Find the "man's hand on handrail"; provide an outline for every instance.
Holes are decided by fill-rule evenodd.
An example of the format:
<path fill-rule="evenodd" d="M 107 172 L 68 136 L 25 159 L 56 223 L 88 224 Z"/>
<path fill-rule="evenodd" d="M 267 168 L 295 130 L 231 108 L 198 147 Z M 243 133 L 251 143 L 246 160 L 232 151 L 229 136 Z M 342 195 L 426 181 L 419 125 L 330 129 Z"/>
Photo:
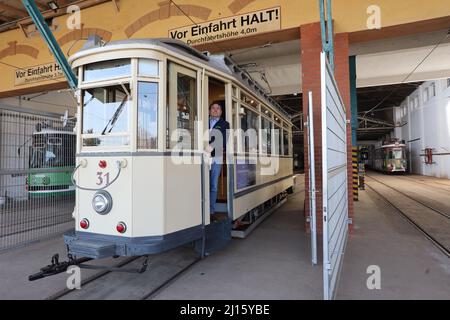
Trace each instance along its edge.
<path fill-rule="evenodd" d="M 205 153 L 209 154 L 210 156 L 211 154 L 214 149 L 211 145 L 208 145 L 205 149 Z"/>

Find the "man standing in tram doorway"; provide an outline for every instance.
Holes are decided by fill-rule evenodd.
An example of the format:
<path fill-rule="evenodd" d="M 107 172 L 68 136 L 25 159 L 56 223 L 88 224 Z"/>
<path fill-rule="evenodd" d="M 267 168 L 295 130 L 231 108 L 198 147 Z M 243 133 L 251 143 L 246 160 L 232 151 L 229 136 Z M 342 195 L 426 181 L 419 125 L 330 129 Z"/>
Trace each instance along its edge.
<path fill-rule="evenodd" d="M 220 176 L 225 157 L 223 156 L 226 151 L 227 138 L 227 134 L 230 127 L 229 123 L 222 118 L 224 104 L 216 102 L 209 105 L 209 128 L 210 136 L 209 145 L 206 150 L 210 154 L 212 159 L 210 171 L 210 214 L 214 215 L 216 211 L 216 203 L 217 199 L 219 178 Z"/>

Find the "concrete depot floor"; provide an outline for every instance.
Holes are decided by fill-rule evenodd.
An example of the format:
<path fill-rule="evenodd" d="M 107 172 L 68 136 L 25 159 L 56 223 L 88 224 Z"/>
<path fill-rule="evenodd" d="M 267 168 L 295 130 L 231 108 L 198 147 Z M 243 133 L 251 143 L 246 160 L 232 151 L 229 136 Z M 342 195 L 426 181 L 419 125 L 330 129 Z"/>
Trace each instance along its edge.
<path fill-rule="evenodd" d="M 245 239 L 236 239 L 226 248 L 195 265 L 185 274 L 153 299 L 220 299 L 322 299 L 322 277 L 321 268 L 312 266 L 310 258 L 310 245 L 309 236 L 304 232 L 303 206 L 304 192 L 297 190 L 295 195 L 282 207 L 263 222 Z"/>
<path fill-rule="evenodd" d="M 310 245 L 309 236 L 304 232 L 303 205 L 304 193 L 298 193 L 290 198 L 287 204 L 265 221 L 246 240 L 235 240 L 231 246 L 196 265 L 179 279 L 159 294 L 155 299 L 245 299 L 322 299 L 322 271 L 321 266 L 312 267 L 310 263 Z M 349 238 L 336 299 L 450 299 L 450 261 L 411 225 L 407 222 L 391 207 L 372 191 L 361 191 L 360 201 L 355 204 L 355 221 L 354 230 Z M 367 285 L 367 268 L 373 264 L 381 268 L 381 290 L 368 290 Z"/>
<path fill-rule="evenodd" d="M 385 202 L 374 192 L 368 189 L 360 193 L 360 201 L 355 203 L 355 209 L 356 213 L 354 231 L 350 236 L 344 260 L 343 268 L 337 293 L 337 299 L 450 299 L 450 260 L 440 251 L 413 226 L 397 213 L 390 205 Z M 381 271 L 381 290 L 369 290 L 366 285 L 368 277 L 367 268 L 372 265 L 379 266 Z"/>
<path fill-rule="evenodd" d="M 42 300 L 62 290 L 66 289 L 66 282 L 69 276 L 68 274 L 64 273 L 51 277 L 33 282 L 28 282 L 28 275 L 38 272 L 41 267 L 48 265 L 53 254 L 59 253 L 61 261 L 66 260 L 66 249 L 61 235 L 50 239 L 38 242 L 22 247 L 0 253 L 0 299 L 5 300 Z M 117 259 L 110 259 L 101 262 L 103 264 L 112 266 L 118 264 L 123 258 Z M 84 270 L 81 274 L 83 280 L 98 272 L 94 270 Z M 91 264 L 99 264 L 96 261 Z"/>
<path fill-rule="evenodd" d="M 322 266 L 312 266 L 310 262 L 310 241 L 304 227 L 302 177 L 299 177 L 297 190 L 287 203 L 265 221 L 245 240 L 236 239 L 226 248 L 198 263 L 159 293 L 154 299 L 322 299 Z M 336 299 L 450 299 L 450 261 L 423 236 L 371 190 L 361 191 L 360 201 L 355 204 L 356 212 L 354 230 L 349 239 Z M 21 248 L 0 253 L 0 299 L 43 299 L 65 288 L 66 274 L 31 283 L 27 281 L 27 276 L 47 264 L 52 254 L 59 251 L 63 256 L 65 251 L 61 236 Z M 369 275 L 365 272 L 370 265 L 378 265 L 381 269 L 381 290 L 368 290 L 366 284 Z M 92 269 L 82 273 L 83 278 L 97 272 Z M 121 260 L 108 260 L 107 264 L 116 264 Z"/>

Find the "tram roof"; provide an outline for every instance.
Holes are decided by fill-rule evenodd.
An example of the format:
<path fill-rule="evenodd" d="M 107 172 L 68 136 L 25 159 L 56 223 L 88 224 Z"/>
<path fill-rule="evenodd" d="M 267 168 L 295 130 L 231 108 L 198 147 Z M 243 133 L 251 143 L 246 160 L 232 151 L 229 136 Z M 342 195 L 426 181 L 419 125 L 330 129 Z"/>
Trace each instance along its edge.
<path fill-rule="evenodd" d="M 406 147 L 406 144 L 400 144 L 402 143 L 395 144 L 397 143 L 392 143 L 390 144 L 382 145 L 381 148 L 402 148 Z"/>
<path fill-rule="evenodd" d="M 37 131 L 32 134 L 36 135 L 51 134 L 63 134 L 76 135 L 76 133 L 72 131 L 55 130 L 53 129 L 42 129 L 41 131 Z"/>
<path fill-rule="evenodd" d="M 167 38 L 146 38 L 144 39 L 134 39 L 120 40 L 109 42 L 104 45 L 93 45 L 91 41 L 81 50 L 69 58 L 69 62 L 71 63 L 78 58 L 87 54 L 92 53 L 113 49 L 114 47 L 129 46 L 135 45 L 137 47 L 144 45 L 150 45 L 159 46 L 169 51 L 172 51 L 218 70 L 231 76 L 241 85 L 249 91 L 263 100 L 286 117 L 290 121 L 290 116 L 282 107 L 278 102 L 268 95 L 265 91 L 246 71 L 242 69 L 226 54 L 217 54 L 211 55 L 201 52 L 185 43 L 179 40 Z"/>

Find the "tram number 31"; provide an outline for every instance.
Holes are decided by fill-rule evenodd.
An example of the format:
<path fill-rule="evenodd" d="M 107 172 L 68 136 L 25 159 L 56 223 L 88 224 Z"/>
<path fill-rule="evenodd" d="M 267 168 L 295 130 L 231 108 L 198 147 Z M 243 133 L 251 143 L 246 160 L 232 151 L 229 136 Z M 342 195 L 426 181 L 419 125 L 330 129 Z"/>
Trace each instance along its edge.
<path fill-rule="evenodd" d="M 110 179 L 110 174 L 109 172 L 105 173 L 101 172 L 97 172 L 97 185 L 99 186 L 103 185 L 106 180 L 106 185 L 109 185 Z"/>

